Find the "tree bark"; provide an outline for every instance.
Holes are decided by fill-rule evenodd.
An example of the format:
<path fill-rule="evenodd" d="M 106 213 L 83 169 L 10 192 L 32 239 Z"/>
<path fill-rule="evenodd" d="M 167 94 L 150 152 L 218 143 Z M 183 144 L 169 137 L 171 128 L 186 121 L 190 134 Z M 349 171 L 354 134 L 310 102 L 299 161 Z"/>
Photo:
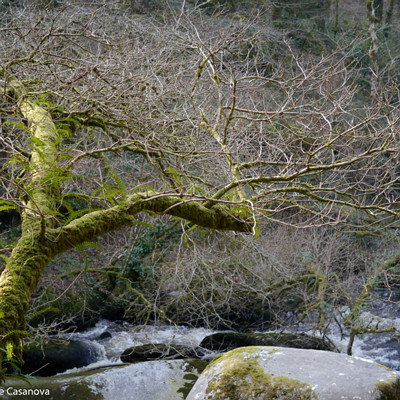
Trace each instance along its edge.
<path fill-rule="evenodd" d="M 29 167 L 29 184 L 26 188 L 24 201 L 26 206 L 22 214 L 22 235 L 7 262 L 6 267 L 0 277 L 0 347 L 4 348 L 11 343 L 17 356 L 21 354 L 25 325 L 25 318 L 29 308 L 29 301 L 33 290 L 37 287 L 41 274 L 48 263 L 56 256 L 84 242 L 96 240 L 97 237 L 133 223 L 134 216 L 140 212 L 150 212 L 160 214 L 166 214 L 185 219 L 204 227 L 222 230 L 233 230 L 243 232 L 251 232 L 253 224 L 238 217 L 219 206 L 205 207 L 197 201 L 164 194 L 150 193 L 138 193 L 129 197 L 116 206 L 109 209 L 91 212 L 71 222 L 66 226 L 56 227 L 56 204 L 60 189 L 60 177 L 57 152 L 61 139 L 49 113 L 41 106 L 30 100 L 24 100 L 20 106 L 21 114 L 27 119 L 33 145 Z"/>
<path fill-rule="evenodd" d="M 25 329 L 25 317 L 28 311 L 30 296 L 37 285 L 42 272 L 47 263 L 54 257 L 54 253 L 45 236 L 45 230 L 54 226 L 55 204 L 55 194 L 58 189 L 56 174 L 57 153 L 60 137 L 49 113 L 37 104 L 29 100 L 23 100 L 20 106 L 20 111 L 28 122 L 33 149 L 31 153 L 29 168 L 29 184 L 26 188 L 24 201 L 26 206 L 22 213 L 22 235 L 7 262 L 6 267 L 0 277 L 0 347 L 4 348 L 8 342 L 18 349 Z M 20 86 L 17 91 L 22 91 Z"/>
<path fill-rule="evenodd" d="M 376 98 L 378 94 L 379 85 L 378 70 L 378 60 L 379 40 L 377 34 L 376 24 L 381 22 L 382 18 L 382 9 L 383 5 L 382 0 L 367 0 L 367 7 L 369 22 L 369 31 L 371 43 L 369 51 L 369 56 L 372 64 L 371 71 L 371 95 L 372 99 Z"/>

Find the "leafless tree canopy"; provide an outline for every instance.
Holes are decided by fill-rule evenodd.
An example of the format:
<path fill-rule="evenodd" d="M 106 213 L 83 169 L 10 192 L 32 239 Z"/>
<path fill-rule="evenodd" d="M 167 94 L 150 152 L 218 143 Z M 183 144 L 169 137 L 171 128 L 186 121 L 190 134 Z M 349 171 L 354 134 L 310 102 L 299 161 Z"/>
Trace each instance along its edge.
<path fill-rule="evenodd" d="M 152 15 L 137 15 L 123 2 L 59 2 L 44 5 L 38 3 L 4 9 L 0 31 L 0 72 L 2 133 L 0 139 L 0 211 L 17 208 L 22 217 L 22 234 L 16 245 L 0 253 L 8 257 L 0 281 L 0 345 L 12 339 L 15 345 L 24 328 L 29 299 L 47 263 L 57 255 L 122 227 L 134 224 L 141 213 L 171 215 L 208 228 L 242 232 L 258 236 L 260 225 L 271 223 L 304 227 L 344 223 L 367 231 L 398 228 L 400 186 L 398 160 L 400 146 L 399 125 L 399 91 L 395 81 L 374 67 L 361 70 L 356 54 L 359 42 L 335 43 L 334 48 L 319 55 L 300 53 L 286 35 L 265 22 L 269 16 L 260 12 L 248 16 L 202 13 L 192 2 Z M 360 86 L 366 74 L 371 85 L 370 95 L 365 100 L 365 88 Z"/>
<path fill-rule="evenodd" d="M 187 13 L 177 11 L 157 20 L 147 17 L 132 17 L 117 4 L 67 5 L 53 9 L 19 9 L 7 18 L 8 24 L 2 29 L 3 91 L 6 95 L 2 108 L 4 122 L 2 146 L 9 158 L 18 156 L 18 163 L 8 164 L 2 183 L 9 200 L 16 201 L 15 192 L 26 184 L 30 174 L 22 173 L 32 143 L 24 130 L 10 88 L 23 84 L 23 96 L 33 97 L 50 111 L 57 126 L 65 135 L 59 156 L 64 181 L 63 196 L 70 196 L 72 187 L 79 181 L 80 193 L 109 205 L 123 196 L 148 186 L 160 193 L 172 193 L 210 205 L 218 201 L 242 206 L 259 217 L 280 222 L 301 207 L 316 223 L 348 220 L 350 206 L 377 218 L 398 215 L 398 172 L 396 168 L 399 140 L 396 131 L 398 124 L 398 88 L 390 81 L 367 106 L 358 101 L 357 71 L 343 48 L 321 58 L 298 56 L 278 33 L 263 28 L 261 15 L 243 22 L 238 19 L 221 16 L 217 26 L 194 11 Z M 128 168 L 107 169 L 106 158 L 121 157 Z M 92 176 L 75 176 L 77 165 L 86 165 Z M 291 54 L 283 59 L 270 54 L 283 48 Z"/>

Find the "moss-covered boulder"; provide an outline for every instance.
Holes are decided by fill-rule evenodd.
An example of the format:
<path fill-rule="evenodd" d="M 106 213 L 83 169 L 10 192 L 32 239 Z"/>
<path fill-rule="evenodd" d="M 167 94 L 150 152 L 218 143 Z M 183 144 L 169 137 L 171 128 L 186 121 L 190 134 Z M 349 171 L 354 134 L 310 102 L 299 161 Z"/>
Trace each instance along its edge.
<path fill-rule="evenodd" d="M 290 347 L 294 348 L 336 351 L 335 347 L 330 343 L 322 339 L 304 334 L 280 333 L 248 333 L 226 332 L 220 332 L 205 337 L 200 344 L 200 347 L 208 350 L 224 352 L 240 347 L 251 346 L 267 346 Z"/>
<path fill-rule="evenodd" d="M 274 347 L 253 346 L 236 349 L 217 357 L 204 371 L 188 395 L 187 400 L 246 400 L 250 399 L 265 400 L 275 399 L 314 400 L 361 399 L 366 400 L 392 400 L 400 398 L 400 374 L 378 364 L 359 358 L 331 352 L 301 349 Z"/>
<path fill-rule="evenodd" d="M 152 344 L 148 344 L 139 346 L 135 346 L 127 349 L 123 352 L 120 358 L 122 362 L 131 363 L 150 360 L 159 359 L 184 359 L 188 358 L 197 357 L 196 351 L 193 347 L 189 346 L 181 345 L 171 345 L 160 343 L 156 343 Z"/>

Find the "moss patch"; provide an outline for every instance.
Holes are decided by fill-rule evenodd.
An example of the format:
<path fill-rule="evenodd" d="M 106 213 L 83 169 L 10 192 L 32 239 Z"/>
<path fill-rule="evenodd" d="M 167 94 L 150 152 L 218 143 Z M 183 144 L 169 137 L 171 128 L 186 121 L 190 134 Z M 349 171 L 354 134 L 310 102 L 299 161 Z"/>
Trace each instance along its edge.
<path fill-rule="evenodd" d="M 212 378 L 207 386 L 205 400 L 217 399 L 242 400 L 254 399 L 255 400 L 285 399 L 308 400 L 317 399 L 316 395 L 309 384 L 302 382 L 298 380 L 282 376 L 274 376 L 265 372 L 264 368 L 258 363 L 258 356 L 251 354 L 255 352 L 256 348 L 245 348 L 237 349 L 221 356 L 214 360 L 212 364 L 215 368 L 217 365 L 221 368 Z"/>
<path fill-rule="evenodd" d="M 203 371 L 206 367 L 208 363 L 204 360 L 195 359 L 191 359 L 185 366 L 185 373 L 184 377 L 185 383 L 181 387 L 177 389 L 177 393 L 182 393 L 184 400 L 186 398 L 196 382 L 199 376 Z"/>
<path fill-rule="evenodd" d="M 379 382 L 376 386 L 378 395 L 377 399 L 382 400 L 396 400 L 400 399 L 400 377 L 394 377 L 384 382 Z"/>

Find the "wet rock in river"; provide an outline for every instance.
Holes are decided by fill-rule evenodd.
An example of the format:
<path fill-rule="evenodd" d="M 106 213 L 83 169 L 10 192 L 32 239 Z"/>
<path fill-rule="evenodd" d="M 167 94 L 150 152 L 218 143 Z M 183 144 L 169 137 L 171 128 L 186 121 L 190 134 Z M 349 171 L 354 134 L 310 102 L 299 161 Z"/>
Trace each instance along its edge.
<path fill-rule="evenodd" d="M 67 342 L 63 341 L 51 340 L 47 343 L 41 344 L 29 344 L 25 346 L 23 356 L 24 364 L 21 368 L 22 374 L 34 374 L 36 376 L 51 376 L 65 371 L 69 369 L 82 367 L 96 361 L 96 354 L 94 349 L 82 342 L 72 341 Z"/>
<path fill-rule="evenodd" d="M 135 346 L 127 349 L 123 352 L 120 358 L 122 362 L 132 363 L 136 362 L 152 360 L 157 359 L 184 359 L 189 358 L 198 357 L 198 354 L 194 348 L 190 346 L 180 345 L 171 345 L 160 343 L 155 343 L 153 344 L 148 344 L 139 346 Z"/>
<path fill-rule="evenodd" d="M 279 333 L 248 333 L 226 332 L 220 332 L 205 337 L 200 344 L 200 347 L 210 350 L 222 352 L 245 346 L 275 346 L 296 348 L 305 349 L 325 350 L 330 351 L 336 351 L 334 346 L 320 338 L 313 337 L 305 334 Z"/>
<path fill-rule="evenodd" d="M 102 333 L 94 340 L 104 341 L 110 339 L 111 339 L 112 335 L 110 332 L 106 331 Z"/>

